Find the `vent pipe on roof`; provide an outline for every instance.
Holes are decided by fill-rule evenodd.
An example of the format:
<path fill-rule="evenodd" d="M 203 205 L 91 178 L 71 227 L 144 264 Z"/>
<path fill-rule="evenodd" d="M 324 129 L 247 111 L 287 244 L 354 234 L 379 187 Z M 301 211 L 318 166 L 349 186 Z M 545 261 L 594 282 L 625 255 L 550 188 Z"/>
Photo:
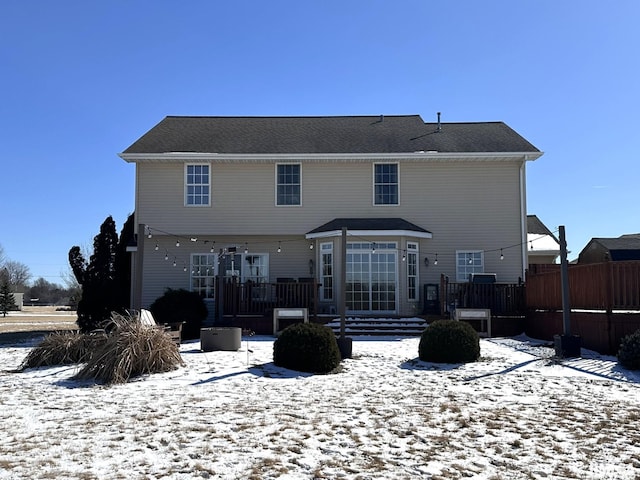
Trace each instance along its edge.
<path fill-rule="evenodd" d="M 379 121 L 381 124 L 384 120 L 384 116 L 385 115 L 381 114 L 379 120 Z"/>
<path fill-rule="evenodd" d="M 440 121 L 441 112 L 437 112 L 437 132 L 440 132 L 441 130 L 441 119 Z"/>

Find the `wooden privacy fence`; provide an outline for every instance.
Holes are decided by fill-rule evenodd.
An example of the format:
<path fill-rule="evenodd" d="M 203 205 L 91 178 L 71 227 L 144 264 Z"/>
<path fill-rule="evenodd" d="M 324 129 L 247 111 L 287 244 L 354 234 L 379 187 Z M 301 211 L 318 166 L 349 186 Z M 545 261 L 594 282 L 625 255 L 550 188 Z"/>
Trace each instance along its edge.
<path fill-rule="evenodd" d="M 614 310 L 640 310 L 640 261 L 628 261 L 626 262 L 607 262 L 595 264 L 577 265 L 570 265 L 568 271 L 570 305 L 571 309 L 598 310 L 610 312 Z M 526 304 L 528 309 L 541 310 L 557 310 L 562 309 L 561 287 L 561 277 L 560 270 L 526 275 Z"/>

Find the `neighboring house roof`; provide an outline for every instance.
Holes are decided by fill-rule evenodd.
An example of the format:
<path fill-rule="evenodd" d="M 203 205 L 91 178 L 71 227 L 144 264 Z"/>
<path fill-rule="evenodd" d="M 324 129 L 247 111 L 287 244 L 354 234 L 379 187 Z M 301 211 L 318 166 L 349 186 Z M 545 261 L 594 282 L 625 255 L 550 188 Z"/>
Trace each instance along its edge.
<path fill-rule="evenodd" d="M 284 117 L 221 117 L 167 116 L 128 148 L 120 155 L 185 152 L 192 153 L 249 154 L 368 153 L 442 152 L 447 153 L 516 152 L 540 154 L 539 150 L 503 122 L 455 123 L 425 123 L 419 115 L 379 116 Z"/>
<path fill-rule="evenodd" d="M 432 233 L 416 225 L 401 218 L 337 218 L 307 233 L 305 238 L 315 238 L 333 236 L 341 234 L 342 228 L 346 227 L 350 235 L 361 235 L 365 234 L 372 235 L 377 233 L 387 235 L 406 235 L 424 238 L 432 238 Z"/>
<path fill-rule="evenodd" d="M 560 243 L 558 239 L 536 215 L 527 215 L 527 241 L 529 244 L 529 255 L 534 255 L 545 256 L 554 255 L 556 256 L 560 254 Z"/>
<path fill-rule="evenodd" d="M 613 261 L 640 260 L 640 234 L 629 234 L 614 238 L 604 238 L 600 237 L 592 238 L 581 252 L 580 257 L 586 258 L 587 255 L 591 255 L 591 252 L 600 250 L 608 253 L 609 259 Z"/>

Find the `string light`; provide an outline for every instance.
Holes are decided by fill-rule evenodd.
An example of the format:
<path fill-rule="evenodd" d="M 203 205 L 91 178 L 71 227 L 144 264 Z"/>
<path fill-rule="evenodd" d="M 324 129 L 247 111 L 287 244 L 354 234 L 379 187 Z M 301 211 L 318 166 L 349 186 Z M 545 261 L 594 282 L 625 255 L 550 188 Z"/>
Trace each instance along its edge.
<path fill-rule="evenodd" d="M 529 241 L 529 247 L 532 251 L 534 248 L 533 242 L 546 237 L 541 235 L 540 237 L 528 240 L 521 243 L 489 250 L 482 250 L 481 253 L 485 253 L 500 251 L 499 259 L 504 261 L 504 250 L 507 249 L 521 246 Z M 192 242 L 197 242 L 198 237 L 181 237 L 171 233 L 145 226 L 148 239 L 153 237 L 152 229 L 155 233 L 159 232 L 168 236 L 172 236 L 176 238 L 175 246 L 180 248 L 180 240 L 187 238 Z M 211 243 L 210 253 L 216 253 L 215 241 L 211 240 L 204 240 L 204 244 Z M 372 253 L 376 254 L 376 242 L 372 242 L 368 239 L 364 238 L 362 239 L 371 243 L 372 249 Z M 433 265 L 438 265 L 438 253 L 426 253 L 429 255 L 434 255 Z M 395 250 L 402 253 L 402 261 L 406 261 L 406 256 L 407 250 L 401 250 L 396 248 Z M 468 264 L 473 266 L 474 258 L 473 254 L 468 253 Z M 278 241 L 277 253 L 282 253 L 282 241 Z M 244 254 L 248 254 L 248 242 L 245 242 Z M 314 250 L 314 243 L 312 240 L 309 244 L 309 250 Z M 156 240 L 154 250 L 159 251 L 159 244 Z M 168 260 L 169 256 L 168 250 L 165 250 L 165 260 Z M 174 267 L 177 261 L 177 256 L 174 259 Z M 186 261 L 183 270 L 187 271 Z M 298 240 L 288 240 L 291 241 L 300 241 Z M 355 238 L 357 236 L 349 235 Z M 200 274 L 200 268 L 197 273 Z M 194 273 L 192 269 L 192 274 Z"/>
<path fill-rule="evenodd" d="M 245 242 L 245 246 L 244 251 L 245 255 L 248 254 L 248 244 L 249 243 Z"/>
<path fill-rule="evenodd" d="M 177 263 L 176 258 L 175 256 L 174 259 L 172 266 L 173 264 L 173 267 L 176 267 Z"/>

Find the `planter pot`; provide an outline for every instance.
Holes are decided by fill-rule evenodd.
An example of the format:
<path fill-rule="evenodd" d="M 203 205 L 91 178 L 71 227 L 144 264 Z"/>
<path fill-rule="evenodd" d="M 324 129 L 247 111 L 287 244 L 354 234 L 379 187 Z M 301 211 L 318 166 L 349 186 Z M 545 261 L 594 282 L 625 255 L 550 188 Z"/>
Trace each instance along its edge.
<path fill-rule="evenodd" d="M 342 361 L 347 358 L 352 358 L 352 338 L 348 337 L 337 337 L 337 341 L 341 356 Z"/>
<path fill-rule="evenodd" d="M 555 356 L 562 358 L 576 358 L 581 356 L 581 337 L 577 335 L 554 335 Z"/>
<path fill-rule="evenodd" d="M 241 335 L 242 329 L 239 327 L 212 327 L 208 328 L 202 328 L 200 332 L 201 350 L 206 352 L 219 350 L 226 351 L 237 351 L 241 345 Z"/>

